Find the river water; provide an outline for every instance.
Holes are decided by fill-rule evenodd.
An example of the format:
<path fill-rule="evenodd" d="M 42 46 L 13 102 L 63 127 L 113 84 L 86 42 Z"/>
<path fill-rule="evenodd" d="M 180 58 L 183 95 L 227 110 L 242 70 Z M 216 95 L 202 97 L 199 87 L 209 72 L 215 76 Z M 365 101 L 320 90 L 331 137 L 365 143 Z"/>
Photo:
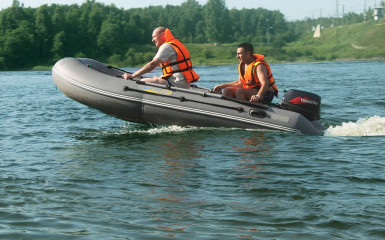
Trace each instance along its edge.
<path fill-rule="evenodd" d="M 57 90 L 52 80 L 50 71 L 32 71 L 0 72 L 0 90 L 1 94 L 0 119 L 0 239 L 90 239 L 297 239 L 385 239 L 385 149 L 385 81 L 383 60 L 367 62 L 283 63 L 270 65 L 282 95 L 283 89 L 298 89 L 313 92 L 322 96 L 321 121 L 326 130 L 324 136 L 311 136 L 280 132 L 233 129 L 160 126 L 124 122 L 73 101 Z M 235 65 L 221 66 L 199 66 L 195 69 L 201 76 L 200 85 L 209 87 L 238 78 Z"/>

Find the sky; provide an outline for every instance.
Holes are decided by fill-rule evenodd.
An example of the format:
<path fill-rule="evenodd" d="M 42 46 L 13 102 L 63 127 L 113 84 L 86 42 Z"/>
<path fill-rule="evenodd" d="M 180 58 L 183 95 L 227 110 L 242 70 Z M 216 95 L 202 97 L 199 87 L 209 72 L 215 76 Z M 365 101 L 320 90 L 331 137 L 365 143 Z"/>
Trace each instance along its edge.
<path fill-rule="evenodd" d="M 241 0 L 225 0 L 228 9 L 237 8 L 237 9 L 248 8 L 256 8 L 260 7 L 270 10 L 278 10 L 283 13 L 288 21 L 301 20 L 305 19 L 307 17 L 313 18 L 324 17 L 333 17 L 337 16 L 337 5 L 338 7 L 338 15 L 342 16 L 343 11 L 345 13 L 351 12 L 360 13 L 364 12 L 365 2 L 367 10 L 369 7 L 374 8 L 376 4 L 380 4 L 381 0 L 291 0 Z M 179 5 L 187 0 L 95 0 L 108 5 L 113 4 L 117 7 L 126 9 L 133 8 L 141 8 L 151 6 L 168 5 Z M 18 0 L 26 7 L 38 7 L 44 4 L 77 4 L 81 5 L 86 0 Z M 13 0 L 0 0 L 0 9 L 9 8 L 12 4 Z M 201 5 L 207 4 L 207 0 L 196 0 Z"/>

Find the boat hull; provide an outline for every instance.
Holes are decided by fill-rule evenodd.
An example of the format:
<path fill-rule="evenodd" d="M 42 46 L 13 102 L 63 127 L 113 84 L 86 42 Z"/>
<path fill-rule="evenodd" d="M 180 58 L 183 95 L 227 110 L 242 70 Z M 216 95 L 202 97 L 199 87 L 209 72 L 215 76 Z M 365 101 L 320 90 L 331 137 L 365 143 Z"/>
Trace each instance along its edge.
<path fill-rule="evenodd" d="M 99 110 L 105 113 L 127 121 L 143 123 L 166 124 L 185 126 L 212 127 L 231 127 L 251 129 L 266 129 L 311 134 L 322 134 L 322 127 L 318 121 L 310 121 L 301 114 L 283 109 L 278 105 L 254 104 L 225 98 L 219 93 L 213 93 L 208 89 L 197 87 L 189 89 L 183 89 L 141 82 L 140 79 L 126 80 L 120 77 L 125 71 L 107 66 L 97 61 L 90 59 L 65 58 L 58 61 L 52 69 L 53 80 L 59 89 L 70 98 L 83 104 Z"/>

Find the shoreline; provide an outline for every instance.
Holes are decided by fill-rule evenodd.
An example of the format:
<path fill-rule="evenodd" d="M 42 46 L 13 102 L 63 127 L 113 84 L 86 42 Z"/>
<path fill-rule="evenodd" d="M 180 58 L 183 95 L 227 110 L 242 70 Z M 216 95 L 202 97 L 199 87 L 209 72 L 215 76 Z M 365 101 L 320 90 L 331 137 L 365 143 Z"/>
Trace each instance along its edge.
<path fill-rule="evenodd" d="M 374 61 L 385 61 L 385 57 L 374 57 L 370 58 L 362 58 L 358 59 L 354 58 L 339 58 L 332 60 L 315 60 L 317 59 L 309 60 L 287 61 L 281 61 L 271 60 L 267 62 L 271 63 L 305 63 L 326 62 L 353 62 L 358 61 L 356 62 L 363 61 L 369 62 Z M 48 71 L 52 69 L 53 65 L 51 66 L 43 66 L 39 65 L 31 68 L 20 69 L 16 70 L 0 70 L 0 72 L 5 72 L 24 71 Z M 193 64 L 196 66 L 214 66 L 233 65 L 237 65 L 238 63 L 236 62 L 234 63 L 217 63 L 197 64 Z M 137 66 L 126 66 L 122 67 L 118 66 L 117 68 L 133 68 L 143 66 L 141 65 Z M 110 65 L 114 65 L 116 64 L 112 64 Z"/>

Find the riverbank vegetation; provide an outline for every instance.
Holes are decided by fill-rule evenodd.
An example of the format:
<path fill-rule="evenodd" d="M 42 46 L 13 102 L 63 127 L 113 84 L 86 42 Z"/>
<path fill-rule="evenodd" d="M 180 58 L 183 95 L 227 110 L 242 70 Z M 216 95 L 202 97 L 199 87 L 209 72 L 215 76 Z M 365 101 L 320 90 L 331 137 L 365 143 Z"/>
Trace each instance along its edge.
<path fill-rule="evenodd" d="M 224 0 L 209 0 L 202 6 L 195 0 L 187 0 L 179 6 L 152 6 L 144 8 L 121 9 L 113 5 L 107 6 L 94 0 L 88 0 L 80 5 L 43 5 L 37 8 L 26 8 L 18 0 L 14 0 L 12 6 L 0 11 L 0 70 L 29 69 L 39 65 L 36 69 L 43 69 L 64 57 L 90 57 L 120 67 L 137 66 L 151 60 L 157 50 L 151 42 L 151 34 L 153 29 L 159 26 L 169 27 L 177 38 L 184 42 L 190 51 L 194 64 L 227 64 L 238 63 L 235 57 L 236 47 L 240 42 L 252 42 L 258 53 L 266 54 L 270 61 L 318 61 L 344 59 L 385 58 L 385 47 L 383 43 L 385 28 L 385 21 L 365 20 L 364 14 L 349 13 L 339 18 L 324 18 L 299 20 L 294 22 L 288 22 L 282 13 L 261 8 L 253 9 L 227 9 Z M 323 27 L 321 38 L 313 38 L 314 26 L 321 23 Z M 366 16 L 371 16 L 373 12 L 369 9 Z"/>

